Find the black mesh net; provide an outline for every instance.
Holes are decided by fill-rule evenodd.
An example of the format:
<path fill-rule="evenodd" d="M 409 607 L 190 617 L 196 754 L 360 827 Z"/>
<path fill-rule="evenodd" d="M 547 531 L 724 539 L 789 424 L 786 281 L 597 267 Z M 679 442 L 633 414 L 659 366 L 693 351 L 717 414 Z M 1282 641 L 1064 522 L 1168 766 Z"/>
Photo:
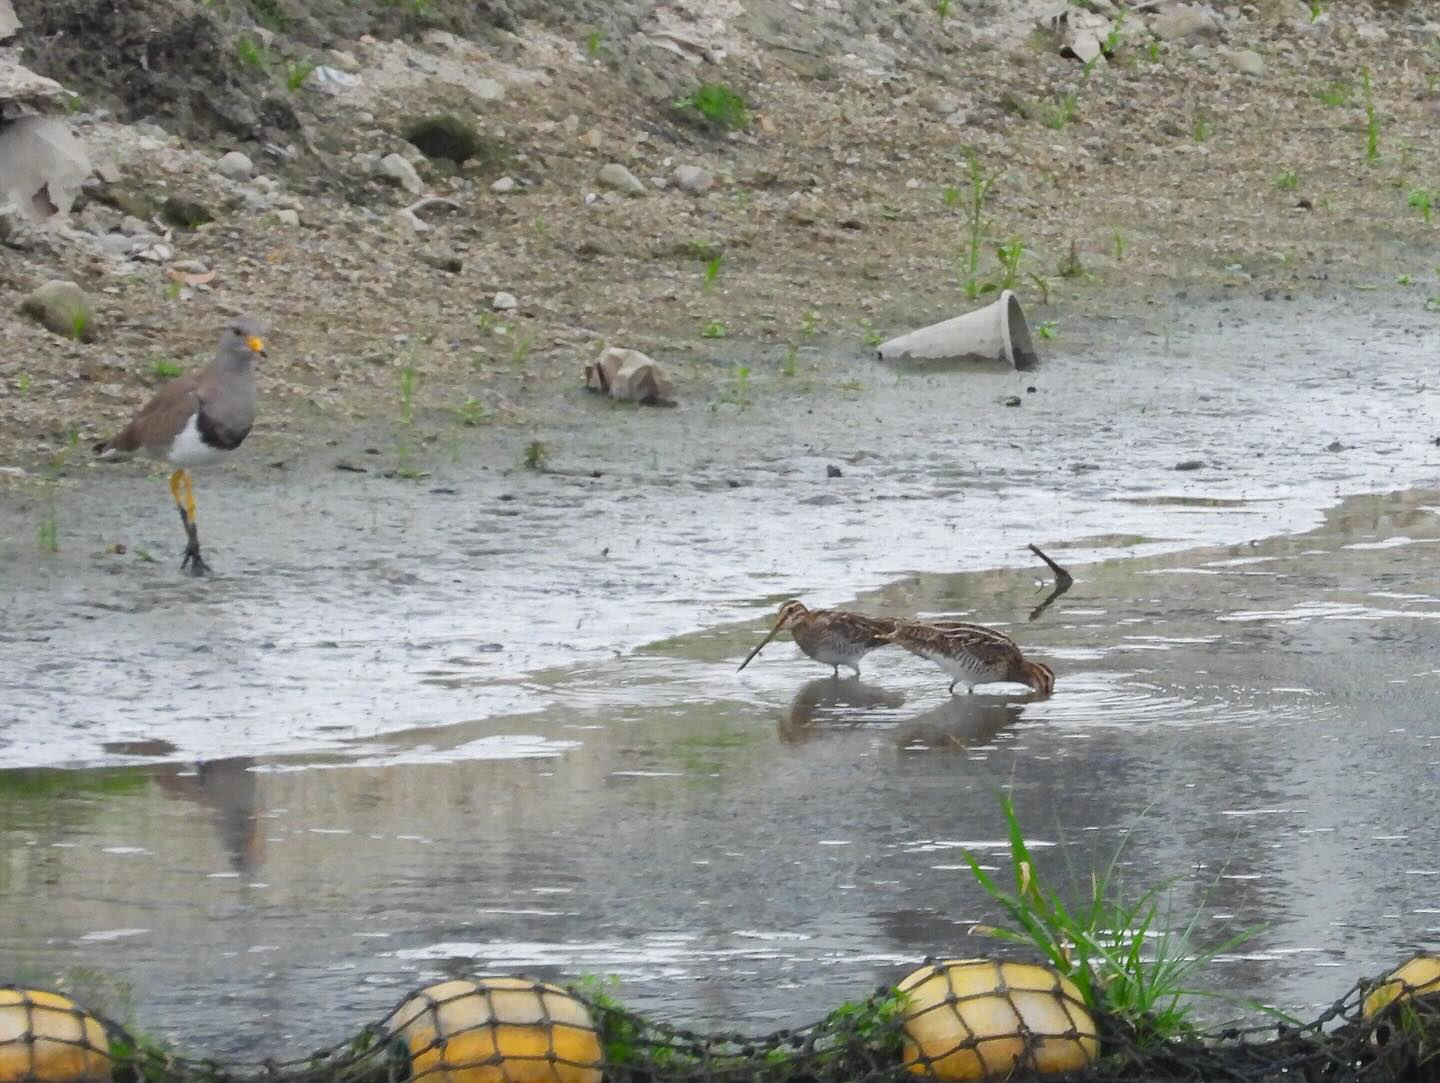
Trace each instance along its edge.
<path fill-rule="evenodd" d="M 0 1083 L 69 1083 L 108 1079 L 118 1083 L 402 1083 L 663 1083 L 670 1080 L 742 1080 L 757 1083 L 898 1083 L 920 1079 L 1023 1079 L 1038 1075 L 1078 1083 L 1161 1081 L 1276 1083 L 1283 1080 L 1440 1083 L 1440 969 L 1423 969 L 1418 979 L 1362 981 L 1313 1021 L 1227 1029 L 1175 1039 L 1101 1013 L 1092 1020 L 1071 984 L 1044 967 L 972 960 L 930 965 L 898 986 L 843 1005 L 815 1024 L 761 1035 L 702 1033 L 658 1022 L 626 1009 L 591 983 L 568 988 L 518 977 L 448 981 L 408 996 L 382 1019 L 342 1044 L 294 1061 L 228 1065 L 171 1053 L 53 993 L 0 986 Z"/>

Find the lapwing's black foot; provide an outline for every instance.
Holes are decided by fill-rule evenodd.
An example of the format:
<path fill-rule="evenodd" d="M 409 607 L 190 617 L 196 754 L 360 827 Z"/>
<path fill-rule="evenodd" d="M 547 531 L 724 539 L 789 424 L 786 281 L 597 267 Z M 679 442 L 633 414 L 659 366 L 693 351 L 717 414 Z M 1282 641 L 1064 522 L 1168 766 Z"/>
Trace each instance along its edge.
<path fill-rule="evenodd" d="M 187 536 L 187 545 L 183 555 L 181 568 L 194 577 L 203 577 L 211 571 L 201 555 L 198 537 L 198 530 L 193 520 L 182 506 L 180 514 Z"/>
<path fill-rule="evenodd" d="M 198 549 L 187 548 L 182 559 L 182 571 L 187 571 L 193 577 L 203 577 L 210 574 L 210 569 L 202 557 Z"/>

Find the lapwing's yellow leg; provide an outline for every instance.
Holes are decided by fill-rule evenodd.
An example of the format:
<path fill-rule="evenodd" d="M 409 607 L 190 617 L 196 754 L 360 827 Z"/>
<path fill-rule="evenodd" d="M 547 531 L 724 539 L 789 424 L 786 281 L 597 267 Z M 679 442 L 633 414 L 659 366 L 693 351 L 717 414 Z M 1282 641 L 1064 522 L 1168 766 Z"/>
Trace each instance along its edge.
<path fill-rule="evenodd" d="M 193 480 L 188 471 L 182 468 L 172 473 L 170 480 L 171 491 L 187 534 L 187 545 L 182 562 L 182 570 L 188 570 L 195 576 L 205 575 L 209 569 L 201 556 L 196 521 L 196 506 L 193 489 Z"/>

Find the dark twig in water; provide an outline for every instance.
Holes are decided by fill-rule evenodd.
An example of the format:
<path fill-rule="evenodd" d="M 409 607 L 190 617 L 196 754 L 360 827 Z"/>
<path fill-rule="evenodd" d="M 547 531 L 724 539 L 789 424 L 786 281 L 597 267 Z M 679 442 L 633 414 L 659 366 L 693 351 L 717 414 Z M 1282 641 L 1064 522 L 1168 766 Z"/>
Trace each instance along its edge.
<path fill-rule="evenodd" d="M 1034 621 L 1060 596 L 1069 590 L 1074 582 L 1073 576 L 1034 544 L 1029 544 L 1028 548 L 1048 566 L 1055 576 L 1054 587 L 1049 595 L 1030 613 L 1029 620 Z"/>

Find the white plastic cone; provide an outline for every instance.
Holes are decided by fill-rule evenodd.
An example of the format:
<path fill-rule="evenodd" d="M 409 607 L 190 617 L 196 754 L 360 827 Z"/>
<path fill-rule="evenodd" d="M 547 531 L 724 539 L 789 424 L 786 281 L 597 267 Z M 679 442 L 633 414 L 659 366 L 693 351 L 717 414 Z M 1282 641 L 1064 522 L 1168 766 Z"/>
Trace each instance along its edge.
<path fill-rule="evenodd" d="M 1019 369 L 1035 367 L 1038 359 L 1021 305 L 1013 293 L 1005 289 L 993 303 L 975 311 L 916 330 L 887 341 L 878 347 L 878 358 L 883 361 L 916 360 L 941 361 L 1000 361 Z"/>

